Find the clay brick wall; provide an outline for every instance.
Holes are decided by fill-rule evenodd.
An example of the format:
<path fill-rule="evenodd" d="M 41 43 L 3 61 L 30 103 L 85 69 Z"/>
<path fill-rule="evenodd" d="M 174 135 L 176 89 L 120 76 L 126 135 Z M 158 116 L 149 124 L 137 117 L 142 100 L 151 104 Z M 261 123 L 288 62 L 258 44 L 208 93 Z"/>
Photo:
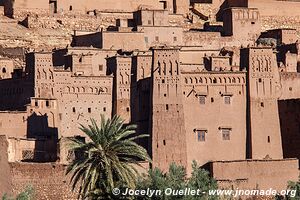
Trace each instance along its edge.
<path fill-rule="evenodd" d="M 25 187 L 29 185 L 33 186 L 37 195 L 35 199 L 54 199 L 69 200 L 76 199 L 76 195 L 70 191 L 71 190 L 68 177 L 65 174 L 66 166 L 62 165 L 52 164 L 44 164 L 22 163 L 10 163 L 12 177 L 12 181 L 13 193 L 17 194 L 23 191 Z"/>
<path fill-rule="evenodd" d="M 212 175 L 218 182 L 220 187 L 225 188 L 231 188 L 232 184 L 234 188 L 245 189 L 271 189 L 282 190 L 287 188 L 288 181 L 297 181 L 299 173 L 298 168 L 298 159 L 287 159 L 285 160 L 255 160 L 233 161 L 224 161 L 214 162 L 210 163 L 211 171 Z"/>
<path fill-rule="evenodd" d="M 7 153 L 8 143 L 6 139 L 6 136 L 2 135 L 0 137 L 0 164 L 1 168 L 0 173 L 0 197 L 2 197 L 5 193 L 9 193 L 11 190 L 11 183 L 10 178 L 11 180 L 10 173 L 10 169 L 9 167 Z"/>

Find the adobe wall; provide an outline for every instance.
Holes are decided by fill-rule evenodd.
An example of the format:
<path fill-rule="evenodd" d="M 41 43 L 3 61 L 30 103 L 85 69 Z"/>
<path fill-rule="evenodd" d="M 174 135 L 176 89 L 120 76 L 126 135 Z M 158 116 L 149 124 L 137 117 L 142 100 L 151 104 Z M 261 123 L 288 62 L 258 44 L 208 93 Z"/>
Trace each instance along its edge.
<path fill-rule="evenodd" d="M 153 59 L 151 83 L 151 94 L 150 98 L 152 102 L 150 104 L 153 113 L 150 120 L 151 125 L 152 139 L 152 150 L 153 166 L 159 168 L 164 171 L 168 170 L 170 164 L 174 162 L 183 166 L 188 167 L 187 158 L 187 153 L 186 149 L 188 145 L 184 139 L 186 137 L 184 123 L 185 120 L 182 99 L 181 77 L 180 72 L 179 53 L 179 49 L 165 48 L 161 49 L 153 49 Z"/>
<path fill-rule="evenodd" d="M 300 14 L 298 12 L 300 8 L 300 2 L 290 1 L 286 1 L 266 0 L 249 0 L 248 5 L 251 8 L 258 8 L 261 16 L 296 16 Z"/>
<path fill-rule="evenodd" d="M 36 194 L 36 199 L 54 199 L 71 200 L 76 199 L 76 194 L 72 193 L 71 190 L 69 179 L 65 174 L 66 166 L 62 165 L 54 164 L 22 163 L 9 163 L 11 168 L 12 180 L 12 190 L 15 195 L 23 191 L 25 187 L 29 185 L 33 186 Z"/>
<path fill-rule="evenodd" d="M 8 148 L 8 143 L 5 135 L 1 135 L 0 138 L 0 164 L 1 168 L 0 173 L 0 197 L 1 197 L 6 193 L 10 193 L 11 189 L 11 180 L 10 167 L 8 163 L 8 158 L 7 154 Z"/>
<path fill-rule="evenodd" d="M 230 189 L 234 188 L 243 189 L 256 189 L 267 190 L 271 188 L 279 191 L 283 190 L 287 188 L 288 181 L 297 181 L 299 176 L 298 165 L 298 159 L 287 159 L 283 160 L 252 160 L 230 161 L 221 161 L 209 163 L 212 171 L 212 176 L 217 180 L 220 187 Z"/>
<path fill-rule="evenodd" d="M 287 72 L 280 72 L 280 78 L 281 84 L 279 100 L 298 99 L 300 98 L 300 87 L 299 89 L 300 81 L 300 77 L 299 73 Z"/>
<path fill-rule="evenodd" d="M 146 48 L 144 34 L 143 32 L 102 32 L 102 48 L 105 49 L 112 49 L 117 50 L 121 49 L 126 50 L 137 50 L 135 49 L 143 50 L 147 50 Z M 133 39 L 136 42 L 132 43 Z"/>
<path fill-rule="evenodd" d="M 27 131 L 27 124 L 26 120 L 28 115 L 27 114 L 24 110 L 24 112 L 16 112 L 2 111 L 4 112 L 0 112 L 0 135 L 3 134 L 13 137 L 26 137 Z"/>
<path fill-rule="evenodd" d="M 157 0 L 133 0 L 135 1 L 129 0 L 120 0 L 116 1 L 106 0 L 101 0 L 101 2 L 98 1 L 100 0 L 87 0 L 83 1 L 73 0 L 68 0 L 66 1 L 58 1 L 57 6 L 57 10 L 59 13 L 63 12 L 67 12 L 71 11 L 70 9 L 71 7 L 73 11 L 81 11 L 87 13 L 85 12 L 93 10 L 108 11 L 121 11 L 130 12 L 138 10 L 139 7 L 150 8 L 155 9 L 159 9 L 159 8 L 163 9 L 163 5 Z"/>
<path fill-rule="evenodd" d="M 203 165 L 210 161 L 223 160 L 246 159 L 246 153 L 246 76 L 244 72 L 232 72 L 228 73 L 224 72 L 191 72 L 193 73 L 183 72 L 182 89 L 185 118 L 186 141 L 187 145 L 187 155 L 188 165 L 189 167 L 194 159 L 201 165 Z M 222 130 L 227 128 L 230 132 L 230 140 L 224 140 Z M 205 131 L 205 141 L 199 140 L 198 131 Z M 230 104 L 225 103 L 225 98 L 230 98 Z M 203 103 L 200 103 L 200 97 L 205 99 Z M 188 172 L 192 170 L 188 167 Z M 228 149 L 231 149 L 229 153 Z"/>

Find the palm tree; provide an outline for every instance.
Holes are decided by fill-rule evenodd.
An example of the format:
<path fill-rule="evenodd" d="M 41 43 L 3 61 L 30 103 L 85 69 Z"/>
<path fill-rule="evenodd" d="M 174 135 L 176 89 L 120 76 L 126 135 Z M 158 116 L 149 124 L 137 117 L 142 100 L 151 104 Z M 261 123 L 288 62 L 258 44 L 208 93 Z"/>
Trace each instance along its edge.
<path fill-rule="evenodd" d="M 79 189 L 79 194 L 78 199 L 84 199 L 93 194 L 93 199 L 113 199 L 112 190 L 116 187 L 122 187 L 135 188 L 138 173 L 134 165 L 140 165 L 138 161 L 147 161 L 152 162 L 146 150 L 135 142 L 136 139 L 142 138 L 149 135 L 142 135 L 136 136 L 136 125 L 129 125 L 124 128 L 124 121 L 119 116 L 115 116 L 111 119 L 106 119 L 102 114 L 101 117 L 100 128 L 97 124 L 96 120 L 91 119 L 91 124 L 87 126 L 80 125 L 80 129 L 88 136 L 87 143 L 75 138 L 71 139 L 71 149 L 75 152 L 79 152 L 83 155 L 78 159 L 74 159 L 67 168 L 67 174 L 71 174 L 72 191 Z"/>

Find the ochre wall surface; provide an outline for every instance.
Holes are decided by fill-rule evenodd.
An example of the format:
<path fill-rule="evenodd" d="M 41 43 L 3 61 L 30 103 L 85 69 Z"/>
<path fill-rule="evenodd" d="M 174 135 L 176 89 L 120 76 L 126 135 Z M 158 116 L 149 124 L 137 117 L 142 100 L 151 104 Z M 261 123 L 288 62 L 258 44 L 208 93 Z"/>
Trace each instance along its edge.
<path fill-rule="evenodd" d="M 11 180 L 10 173 L 10 168 L 8 162 L 8 158 L 7 153 L 8 143 L 6 139 L 6 136 L 2 135 L 0 137 L 0 164 L 1 168 L 0 173 L 0 197 L 2 197 L 5 193 L 9 193 L 11 190 L 11 183 L 10 178 Z"/>
<path fill-rule="evenodd" d="M 217 180 L 220 186 L 224 188 L 231 188 L 232 184 L 234 188 L 245 189 L 256 189 L 266 190 L 271 188 L 277 190 L 283 190 L 287 188 L 288 181 L 297 181 L 299 176 L 298 165 L 298 160 L 294 159 L 289 159 L 285 160 L 257 160 L 235 161 L 225 161 L 215 162 L 211 163 L 213 177 Z"/>
<path fill-rule="evenodd" d="M 26 186 L 33 186 L 36 195 L 36 199 L 56 199 L 69 200 L 76 199 L 76 195 L 71 192 L 70 183 L 68 178 L 65 174 L 66 166 L 63 165 L 30 163 L 10 163 L 12 178 L 13 193 L 17 194 L 23 191 Z"/>

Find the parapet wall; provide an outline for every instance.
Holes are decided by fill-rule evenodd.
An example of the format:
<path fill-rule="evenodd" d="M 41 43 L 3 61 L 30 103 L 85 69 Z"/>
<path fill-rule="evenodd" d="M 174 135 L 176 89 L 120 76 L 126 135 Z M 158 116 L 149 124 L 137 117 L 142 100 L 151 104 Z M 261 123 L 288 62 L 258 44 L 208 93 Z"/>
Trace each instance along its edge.
<path fill-rule="evenodd" d="M 298 165 L 298 159 L 286 159 L 282 160 L 253 160 L 231 161 L 222 161 L 209 163 L 211 168 L 213 177 L 218 181 L 220 187 L 225 188 L 233 188 L 231 187 L 242 189 L 256 189 L 267 190 L 271 188 L 279 191 L 286 189 L 289 181 L 297 181 L 299 176 Z"/>

